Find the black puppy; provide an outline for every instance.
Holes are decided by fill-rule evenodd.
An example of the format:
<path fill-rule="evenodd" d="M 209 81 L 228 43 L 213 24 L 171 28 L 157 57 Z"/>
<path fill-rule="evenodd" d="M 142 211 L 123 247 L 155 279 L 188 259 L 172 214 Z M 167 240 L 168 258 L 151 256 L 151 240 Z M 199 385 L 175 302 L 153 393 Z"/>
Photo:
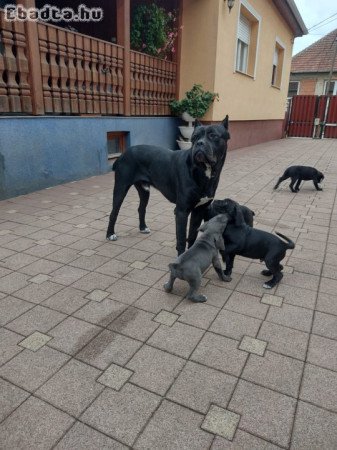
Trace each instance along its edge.
<path fill-rule="evenodd" d="M 148 145 L 142 145 L 131 147 L 114 163 L 115 181 L 113 196 L 113 207 L 110 217 L 107 233 L 107 240 L 118 240 L 115 231 L 115 225 L 121 205 L 130 187 L 134 185 L 138 192 L 140 199 L 139 211 L 140 231 L 146 233 L 150 232 L 145 221 L 146 206 L 149 200 L 149 187 L 153 186 L 161 192 L 170 202 L 175 203 L 177 249 L 178 255 L 184 252 L 186 245 L 186 232 L 189 213 L 191 215 L 188 242 L 189 248 L 196 239 L 204 214 L 204 210 L 213 198 L 218 185 L 220 175 L 226 156 L 227 142 L 230 137 L 228 130 L 228 115 L 223 122 L 217 125 L 202 126 L 197 122 L 191 139 L 193 144 L 190 151 L 175 151 Z"/>
<path fill-rule="evenodd" d="M 227 213 L 227 209 L 232 209 L 232 205 L 234 205 L 241 210 L 245 222 L 248 226 L 253 227 L 254 218 L 255 214 L 251 209 L 232 200 L 228 198 L 223 199 L 225 200 L 215 200 L 209 205 L 205 211 L 204 220 L 207 221 L 219 214 L 223 214 Z"/>
<path fill-rule="evenodd" d="M 275 233 L 288 242 L 284 242 L 274 235 L 265 231 L 252 228 L 245 223 L 244 217 L 241 209 L 237 203 L 227 198 L 226 212 L 230 218 L 223 235 L 225 246 L 225 251 L 220 251 L 223 259 L 226 264 L 226 269 L 224 273 L 227 275 L 231 275 L 235 257 L 237 255 L 253 259 L 259 259 L 265 262 L 267 269 L 260 272 L 266 276 L 272 276 L 272 279 L 265 283 L 263 287 L 269 289 L 273 288 L 283 277 L 282 271 L 284 267 L 279 263 L 286 256 L 286 250 L 295 248 L 295 244 L 288 238 L 280 233 Z"/>
<path fill-rule="evenodd" d="M 321 172 L 316 169 L 312 167 L 304 166 L 292 166 L 287 168 L 274 187 L 274 189 L 277 189 L 280 183 L 289 178 L 291 178 L 291 182 L 289 186 L 292 192 L 298 192 L 300 187 L 301 182 L 304 181 L 312 180 L 317 191 L 321 191 L 323 189 L 318 186 L 318 183 L 321 183 L 324 178 L 324 176 Z M 295 181 L 296 184 L 294 188 Z"/>

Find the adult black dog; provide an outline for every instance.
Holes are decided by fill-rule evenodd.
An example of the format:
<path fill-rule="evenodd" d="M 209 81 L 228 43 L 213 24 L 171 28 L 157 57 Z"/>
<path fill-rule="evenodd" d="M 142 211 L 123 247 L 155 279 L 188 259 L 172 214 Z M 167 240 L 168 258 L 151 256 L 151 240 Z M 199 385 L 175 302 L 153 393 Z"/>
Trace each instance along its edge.
<path fill-rule="evenodd" d="M 192 148 L 188 151 L 173 151 L 155 146 L 143 145 L 131 147 L 114 163 L 115 181 L 113 196 L 113 206 L 107 231 L 107 240 L 117 240 L 115 225 L 121 205 L 129 189 L 133 184 L 136 188 L 140 198 L 139 212 L 140 232 L 150 233 L 145 221 L 146 208 L 149 200 L 149 189 L 151 185 L 157 189 L 171 202 L 176 204 L 175 210 L 177 247 L 178 255 L 184 252 L 186 247 L 186 233 L 188 217 L 191 212 L 190 226 L 188 237 L 188 247 L 192 245 L 196 239 L 204 214 L 204 210 L 214 197 L 218 184 L 222 168 L 225 161 L 229 136 L 228 127 L 228 115 L 221 124 L 204 126 L 197 122 L 192 137 Z"/>
<path fill-rule="evenodd" d="M 209 205 L 205 211 L 204 220 L 207 221 L 216 216 L 220 214 L 226 214 L 228 209 L 231 211 L 234 205 L 241 210 L 245 222 L 248 226 L 253 227 L 254 218 L 255 214 L 251 209 L 232 200 L 228 198 L 223 199 L 225 200 L 215 200 Z"/>
<path fill-rule="evenodd" d="M 318 186 L 318 183 L 321 183 L 324 178 L 324 176 L 321 172 L 316 169 L 312 167 L 304 166 L 292 166 L 287 168 L 274 187 L 274 190 L 276 190 L 280 184 L 280 183 L 289 178 L 291 178 L 291 182 L 289 186 L 292 192 L 298 192 L 300 187 L 301 182 L 304 181 L 312 180 L 317 191 L 321 191 L 323 189 Z M 296 184 L 294 188 L 295 182 Z"/>
<path fill-rule="evenodd" d="M 226 265 L 225 275 L 231 275 L 235 257 L 237 255 L 253 259 L 259 259 L 265 262 L 267 269 L 261 272 L 264 276 L 273 276 L 268 282 L 264 283 L 263 287 L 269 289 L 273 288 L 283 277 L 282 271 L 284 267 L 279 263 L 286 256 L 286 250 L 295 248 L 295 244 L 288 238 L 280 233 L 275 233 L 288 242 L 284 242 L 274 235 L 270 233 L 250 227 L 245 221 L 240 205 L 230 199 L 226 199 L 225 211 L 229 217 L 228 223 L 223 235 L 225 246 L 225 251 L 219 250 Z"/>

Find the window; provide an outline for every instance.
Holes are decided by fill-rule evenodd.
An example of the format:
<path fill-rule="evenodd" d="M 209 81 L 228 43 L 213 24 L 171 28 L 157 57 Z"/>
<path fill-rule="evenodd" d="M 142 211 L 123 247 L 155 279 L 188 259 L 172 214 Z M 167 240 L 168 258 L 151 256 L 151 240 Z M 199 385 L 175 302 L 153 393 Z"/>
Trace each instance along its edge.
<path fill-rule="evenodd" d="M 298 94 L 299 90 L 300 82 L 298 81 L 290 81 L 289 84 L 288 93 L 288 97 L 293 97 L 293 96 Z"/>
<path fill-rule="evenodd" d="M 107 137 L 108 159 L 114 158 L 118 156 L 125 151 L 126 147 L 126 138 L 128 133 L 119 131 L 117 132 L 107 132 Z"/>
<path fill-rule="evenodd" d="M 274 50 L 273 58 L 272 73 L 271 84 L 272 86 L 280 88 L 281 87 L 282 75 L 283 64 L 284 56 L 284 46 L 280 43 L 281 42 L 277 39 Z"/>
<path fill-rule="evenodd" d="M 241 0 L 239 20 L 238 19 L 237 40 L 235 67 L 235 71 L 246 74 L 255 78 L 258 40 L 258 36 L 260 17 L 256 12 L 249 4 L 246 0 Z"/>
<path fill-rule="evenodd" d="M 328 80 L 326 80 L 324 84 L 324 94 L 327 95 L 337 95 L 337 80 L 332 80 L 329 87 L 329 93 L 328 90 Z"/>

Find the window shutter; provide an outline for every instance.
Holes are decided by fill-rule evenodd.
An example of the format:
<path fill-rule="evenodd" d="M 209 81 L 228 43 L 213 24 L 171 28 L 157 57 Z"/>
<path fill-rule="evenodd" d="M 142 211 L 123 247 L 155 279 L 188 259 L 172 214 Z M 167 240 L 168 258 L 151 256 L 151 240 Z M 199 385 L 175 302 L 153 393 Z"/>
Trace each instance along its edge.
<path fill-rule="evenodd" d="M 248 45 L 249 45 L 250 41 L 251 27 L 249 20 L 244 16 L 241 13 L 240 16 L 238 31 L 238 39 L 239 39 Z"/>
<path fill-rule="evenodd" d="M 277 66 L 278 64 L 278 51 L 275 47 L 273 62 L 273 65 Z"/>

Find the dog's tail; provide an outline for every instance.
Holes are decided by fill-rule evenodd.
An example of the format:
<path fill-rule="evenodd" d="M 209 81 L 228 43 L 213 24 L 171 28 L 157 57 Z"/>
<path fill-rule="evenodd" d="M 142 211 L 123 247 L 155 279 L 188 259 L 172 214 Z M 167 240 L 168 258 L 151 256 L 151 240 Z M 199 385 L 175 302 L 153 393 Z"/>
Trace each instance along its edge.
<path fill-rule="evenodd" d="M 287 249 L 294 249 L 295 247 L 295 243 L 290 239 L 284 235 L 278 232 L 276 232 L 276 234 L 287 242 Z"/>
<path fill-rule="evenodd" d="M 182 276 L 181 270 L 179 268 L 179 263 L 171 263 L 168 265 L 170 272 L 171 270 L 172 275 L 177 278 L 181 278 Z"/>

